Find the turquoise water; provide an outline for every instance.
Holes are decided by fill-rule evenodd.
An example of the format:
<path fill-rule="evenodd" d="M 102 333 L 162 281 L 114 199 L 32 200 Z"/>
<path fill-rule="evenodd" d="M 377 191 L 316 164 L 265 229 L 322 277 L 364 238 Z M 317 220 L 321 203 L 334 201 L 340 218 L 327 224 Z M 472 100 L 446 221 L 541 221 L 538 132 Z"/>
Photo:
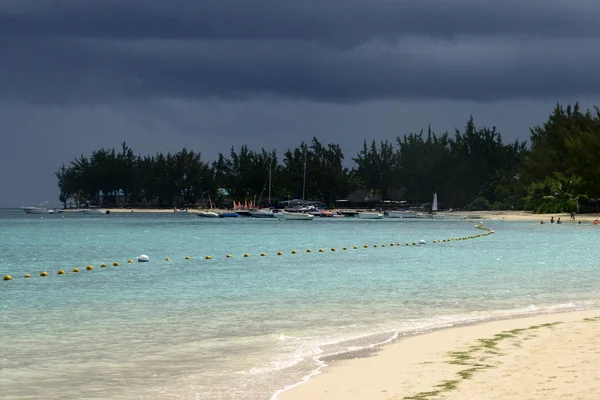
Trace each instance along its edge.
<path fill-rule="evenodd" d="M 481 234 L 474 223 L 457 220 L 395 220 L 317 219 L 313 221 L 286 221 L 250 219 L 201 219 L 192 214 L 151 214 L 26 216 L 16 212 L 0 212 L 0 277 L 10 273 L 14 280 L 0 283 L 0 389 L 3 398 L 220 399 L 266 399 L 318 371 L 327 355 L 360 349 L 402 335 L 463 323 L 533 313 L 591 308 L 599 305 L 600 270 L 595 247 L 600 231 L 593 225 L 483 222 L 497 234 L 470 240 L 436 244 L 431 241 Z M 390 247 L 389 243 L 409 243 L 426 240 L 426 246 Z M 152 259 L 149 263 L 126 263 L 144 253 Z M 57 276 L 59 268 L 68 272 Z"/>

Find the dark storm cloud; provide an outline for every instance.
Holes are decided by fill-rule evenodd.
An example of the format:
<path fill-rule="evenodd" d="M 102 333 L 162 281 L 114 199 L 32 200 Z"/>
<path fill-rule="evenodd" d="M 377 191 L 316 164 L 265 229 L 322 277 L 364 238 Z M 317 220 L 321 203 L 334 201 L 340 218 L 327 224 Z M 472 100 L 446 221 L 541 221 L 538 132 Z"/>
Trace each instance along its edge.
<path fill-rule="evenodd" d="M 218 97 L 227 99 L 246 98 L 260 94 L 336 102 L 351 102 L 382 98 L 443 98 L 486 101 L 524 97 L 544 97 L 594 94 L 600 90 L 600 78 L 595 72 L 595 66 L 600 63 L 600 40 L 580 41 L 575 48 L 566 39 L 525 41 L 502 39 L 493 40 L 467 39 L 457 42 L 440 42 L 425 38 L 400 39 L 395 45 L 373 42 L 348 50 L 331 48 L 295 41 L 181 41 L 165 40 L 119 41 L 70 39 L 20 40 L 18 47 L 6 47 L 4 53 L 9 61 L 0 65 L 0 74 L 7 78 L 0 83 L 3 100 L 39 102 L 107 102 L 122 98 L 201 98 Z"/>
<path fill-rule="evenodd" d="M 594 94 L 600 89 L 600 79 L 595 72 L 600 56 L 596 50 L 600 45 L 600 3 L 555 1 L 538 2 L 496 1 L 482 2 L 470 0 L 448 2 L 440 0 L 402 1 L 344 0 L 283 2 L 262 0 L 200 1 L 46 1 L 5 1 L 0 10 L 0 100 L 51 103 L 108 103 L 121 99 L 181 98 L 198 99 L 212 98 L 237 99 L 261 95 L 331 102 L 352 102 L 391 98 L 439 98 L 487 101 L 515 98 L 534 98 Z"/>
<path fill-rule="evenodd" d="M 577 1 L 549 0 L 545 1 L 497 0 L 486 1 L 476 0 L 312 0 L 292 1 L 270 0 L 181 0 L 159 1 L 135 0 L 122 1 L 112 0 L 4 0 L 4 12 L 0 14 L 0 32 L 5 34 L 44 35 L 74 37 L 127 38 L 264 39 L 328 40 L 333 39 L 358 42 L 381 37 L 403 35 L 421 35 L 432 36 L 500 34 L 552 37 L 562 36 L 595 37 L 600 36 L 600 4 L 593 1 Z"/>

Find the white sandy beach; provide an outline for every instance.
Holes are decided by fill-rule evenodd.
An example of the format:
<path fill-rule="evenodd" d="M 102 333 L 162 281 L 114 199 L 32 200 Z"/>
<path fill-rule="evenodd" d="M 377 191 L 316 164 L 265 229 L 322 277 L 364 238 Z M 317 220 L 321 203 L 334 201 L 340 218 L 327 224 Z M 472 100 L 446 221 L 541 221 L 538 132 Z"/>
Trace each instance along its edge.
<path fill-rule="evenodd" d="M 543 399 L 598 399 L 600 395 L 600 310 L 591 310 L 498 321 L 441 330 L 404 338 L 383 348 L 373 356 L 335 362 L 306 383 L 284 392 L 279 396 L 280 400 L 320 399 L 371 400 L 434 399 L 503 399 L 520 400 Z M 550 326 L 542 325 L 558 323 Z"/>

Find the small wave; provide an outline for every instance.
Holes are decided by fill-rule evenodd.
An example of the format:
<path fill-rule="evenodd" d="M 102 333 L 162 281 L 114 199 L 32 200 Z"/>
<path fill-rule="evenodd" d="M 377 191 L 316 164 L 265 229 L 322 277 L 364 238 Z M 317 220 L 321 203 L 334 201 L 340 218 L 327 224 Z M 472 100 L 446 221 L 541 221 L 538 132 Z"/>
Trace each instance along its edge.
<path fill-rule="evenodd" d="M 313 359 L 317 365 L 317 367 L 306 375 L 298 382 L 294 383 L 276 391 L 271 397 L 270 400 L 279 400 L 279 395 L 288 390 L 292 389 L 301 385 L 307 382 L 315 376 L 321 374 L 323 368 L 328 365 L 317 356 L 313 358 Z"/>
<path fill-rule="evenodd" d="M 599 303 L 595 301 L 582 301 L 576 303 L 572 302 L 543 306 L 531 305 L 515 309 L 472 312 L 468 314 L 450 315 L 444 315 L 421 321 L 402 321 L 416 323 L 411 329 L 398 330 L 385 340 L 363 346 L 348 346 L 345 352 L 338 352 L 313 356 L 313 360 L 317 367 L 312 370 L 299 381 L 278 390 L 271 396 L 270 400 L 277 400 L 282 393 L 306 383 L 315 376 L 321 374 L 323 369 L 329 365 L 324 360 L 332 356 L 339 356 L 345 353 L 356 353 L 377 348 L 393 342 L 401 337 L 427 333 L 432 331 L 478 323 L 537 315 L 586 310 L 598 307 Z M 353 339 L 374 336 L 374 334 L 355 336 Z M 294 365 L 304 361 L 301 359 L 296 359 Z M 350 341 L 346 339 L 338 342 Z"/>

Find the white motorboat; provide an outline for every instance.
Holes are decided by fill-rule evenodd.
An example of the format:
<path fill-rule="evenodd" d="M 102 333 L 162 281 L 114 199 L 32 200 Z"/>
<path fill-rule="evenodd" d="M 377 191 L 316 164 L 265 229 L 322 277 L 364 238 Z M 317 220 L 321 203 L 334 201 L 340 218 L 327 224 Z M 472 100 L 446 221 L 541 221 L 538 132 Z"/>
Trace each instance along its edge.
<path fill-rule="evenodd" d="M 105 211 L 101 210 L 100 208 L 90 207 L 91 208 L 83 209 L 80 211 L 84 214 L 105 214 Z"/>
<path fill-rule="evenodd" d="M 31 206 L 29 207 L 21 207 L 22 210 L 27 214 L 47 214 L 49 213 L 49 209 L 45 208 Z"/>
<path fill-rule="evenodd" d="M 419 212 L 416 213 L 416 218 L 423 219 L 431 219 L 433 218 L 433 214 L 429 213 Z"/>
<path fill-rule="evenodd" d="M 275 213 L 271 210 L 269 209 L 257 209 L 255 210 L 249 210 L 250 215 L 255 218 L 275 218 L 277 213 Z"/>
<path fill-rule="evenodd" d="M 40 204 L 40 206 L 33 206 L 21 207 L 22 210 L 27 214 L 50 214 L 59 213 L 63 211 L 61 210 L 57 210 L 54 208 L 41 207 L 45 204 Z"/>
<path fill-rule="evenodd" d="M 417 218 L 417 213 L 407 210 L 394 210 L 390 211 L 387 211 L 389 218 Z"/>
<path fill-rule="evenodd" d="M 358 212 L 358 218 L 361 219 L 383 219 L 384 215 L 383 213 L 377 212 L 366 212 L 360 211 L 362 212 Z"/>
<path fill-rule="evenodd" d="M 220 214 L 216 212 L 212 211 L 201 211 L 197 213 L 198 218 L 199 217 L 212 218 L 219 218 L 220 216 Z"/>
<path fill-rule="evenodd" d="M 298 212 L 290 212 L 284 211 L 275 214 L 278 219 L 283 220 L 313 220 L 314 216 L 308 213 Z"/>

